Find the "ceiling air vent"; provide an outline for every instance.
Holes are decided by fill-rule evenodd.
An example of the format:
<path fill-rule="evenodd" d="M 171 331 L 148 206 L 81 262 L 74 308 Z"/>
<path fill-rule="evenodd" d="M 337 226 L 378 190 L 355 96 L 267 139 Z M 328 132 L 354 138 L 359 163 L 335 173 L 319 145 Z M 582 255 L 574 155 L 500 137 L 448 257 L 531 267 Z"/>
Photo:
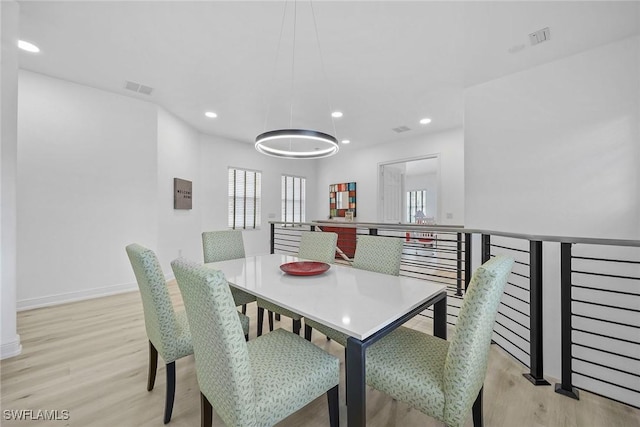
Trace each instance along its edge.
<path fill-rule="evenodd" d="M 533 33 L 529 34 L 530 41 L 532 46 L 546 41 L 550 40 L 550 29 L 547 27 L 545 28 L 537 31 Z"/>
<path fill-rule="evenodd" d="M 405 126 L 399 126 L 395 128 L 393 128 L 391 129 L 397 133 L 400 133 L 405 132 L 411 130 L 409 127 Z"/>
<path fill-rule="evenodd" d="M 150 95 L 153 90 L 153 88 L 148 86 L 142 85 L 140 85 L 140 87 L 138 90 L 139 93 L 147 95 Z"/>
<path fill-rule="evenodd" d="M 153 88 L 148 86 L 142 85 L 138 83 L 130 81 L 126 81 L 125 84 L 125 89 L 129 90 L 146 95 L 151 95 Z"/>

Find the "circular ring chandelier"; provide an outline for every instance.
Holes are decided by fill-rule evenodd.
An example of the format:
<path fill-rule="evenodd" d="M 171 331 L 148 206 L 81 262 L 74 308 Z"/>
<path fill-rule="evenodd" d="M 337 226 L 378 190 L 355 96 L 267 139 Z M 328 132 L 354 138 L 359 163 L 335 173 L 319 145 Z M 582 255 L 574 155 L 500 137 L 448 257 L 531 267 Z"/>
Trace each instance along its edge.
<path fill-rule="evenodd" d="M 265 132 L 256 137 L 255 147 L 258 152 L 275 157 L 297 159 L 314 159 L 332 156 L 338 152 L 339 146 L 336 138 L 328 134 L 319 131 L 300 129 L 283 129 Z"/>
<path fill-rule="evenodd" d="M 255 149 L 263 154 L 275 157 L 293 159 L 315 159 L 328 157 L 335 154 L 340 150 L 336 137 L 320 131 L 295 128 L 293 124 L 293 108 L 295 73 L 296 30 L 297 12 L 297 1 L 293 0 L 293 36 L 291 62 L 291 84 L 290 117 L 289 128 L 266 131 L 258 135 L 255 140 Z M 309 2 L 313 23 L 314 33 L 323 75 L 326 82 L 326 77 L 319 40 L 313 0 Z M 276 64 L 279 55 L 287 7 L 287 2 L 285 2 L 275 61 Z M 327 90 L 327 101 L 329 108 L 329 112 L 331 111 L 328 92 Z M 269 108 L 267 108 L 267 117 L 265 121 L 265 129 L 269 113 Z M 335 125 L 331 119 L 333 130 L 335 135 Z M 276 68 L 274 64 L 274 80 Z"/>

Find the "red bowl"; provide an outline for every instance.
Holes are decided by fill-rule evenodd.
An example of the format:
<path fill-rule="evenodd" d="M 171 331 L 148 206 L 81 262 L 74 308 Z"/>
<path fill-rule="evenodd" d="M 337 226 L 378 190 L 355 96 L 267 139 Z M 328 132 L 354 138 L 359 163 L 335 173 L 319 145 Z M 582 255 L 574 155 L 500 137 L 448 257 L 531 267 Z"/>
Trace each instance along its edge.
<path fill-rule="evenodd" d="M 281 270 L 287 274 L 301 276 L 308 276 L 321 274 L 326 271 L 330 268 L 329 264 L 323 262 L 309 261 L 300 261 L 296 262 L 292 262 L 283 264 L 280 267 Z"/>

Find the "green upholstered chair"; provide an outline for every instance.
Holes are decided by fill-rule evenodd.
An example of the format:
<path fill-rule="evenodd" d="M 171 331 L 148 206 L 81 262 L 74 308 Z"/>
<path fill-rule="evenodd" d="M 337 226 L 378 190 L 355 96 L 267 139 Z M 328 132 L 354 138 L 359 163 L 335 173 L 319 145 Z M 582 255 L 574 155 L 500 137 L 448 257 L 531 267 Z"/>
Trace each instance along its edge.
<path fill-rule="evenodd" d="M 513 259 L 498 255 L 479 267 L 472 276 L 460 309 L 456 329 L 450 342 L 412 329 L 400 327 L 367 349 L 366 362 L 367 381 L 369 385 L 390 395 L 395 399 L 402 401 L 451 427 L 463 426 L 472 407 L 474 427 L 482 426 L 482 390 L 487 367 L 494 322 L 505 284 L 513 266 Z"/>
<path fill-rule="evenodd" d="M 358 235 L 357 240 L 356 251 L 354 257 L 352 267 L 397 276 L 399 275 L 401 258 L 403 246 L 403 242 L 401 238 L 379 236 L 363 235 Z M 312 336 L 312 330 L 316 329 L 331 339 L 346 347 L 348 335 L 312 320 L 305 319 L 305 338 L 310 341 Z"/>
<path fill-rule="evenodd" d="M 330 264 L 334 262 L 338 235 L 332 232 L 324 232 L 302 231 L 299 247 L 298 258 L 315 261 L 324 262 Z M 292 318 L 293 324 L 293 333 L 300 334 L 302 316 L 287 309 L 257 297 L 258 313 L 259 319 L 257 333 L 259 337 L 262 333 L 262 318 L 264 310 L 268 310 L 269 331 L 273 331 L 273 312 L 282 315 Z"/>
<path fill-rule="evenodd" d="M 183 311 L 175 312 L 162 269 L 156 255 L 153 251 L 138 244 L 131 244 L 125 248 L 134 271 L 142 299 L 146 331 L 149 342 L 149 366 L 147 390 L 151 391 L 154 387 L 157 368 L 158 352 L 166 365 L 166 396 L 164 418 L 164 424 L 168 423 L 171 418 L 175 393 L 175 360 L 193 354 L 191 335 L 185 312 Z M 241 315 L 241 321 L 245 335 L 248 334 L 249 320 L 246 316 Z"/>
<path fill-rule="evenodd" d="M 219 231 L 202 232 L 202 237 L 204 260 L 205 263 L 222 261 L 236 259 L 245 257 L 244 245 L 241 230 L 221 230 Z M 246 315 L 246 304 L 256 301 L 256 297 L 249 293 L 232 287 L 231 290 L 236 306 L 242 306 L 242 313 Z"/>
<path fill-rule="evenodd" d="M 222 272 L 194 264 L 184 259 L 172 261 L 172 267 L 182 294 L 193 337 L 196 370 L 201 396 L 201 426 L 211 427 L 213 408 L 227 426 L 271 426 L 300 409 L 323 394 L 327 392 L 331 425 L 338 427 L 338 395 L 339 363 L 338 359 L 290 332 L 281 329 L 247 342 L 242 339 L 242 329 L 237 317 L 234 301 L 227 282 Z"/>
<path fill-rule="evenodd" d="M 175 393 L 175 360 L 193 354 L 191 335 L 184 311 L 176 313 L 172 304 L 162 269 L 154 252 L 138 244 L 130 244 L 125 248 L 134 271 L 142 299 L 146 331 L 149 342 L 149 366 L 147 390 L 150 391 L 154 388 L 159 352 L 166 365 L 166 396 L 164 416 L 164 424 L 168 423 L 171 418 Z"/>
<path fill-rule="evenodd" d="M 302 231 L 297 257 L 302 259 L 329 263 L 333 263 L 335 258 L 337 239 L 337 234 L 330 232 L 322 232 Z M 293 322 L 293 328 L 294 333 L 299 334 L 302 317 L 298 314 L 265 300 L 258 298 L 257 303 L 259 309 L 258 314 L 259 318 L 258 327 L 258 337 L 262 332 L 262 323 L 260 320 L 263 315 L 264 309 L 268 310 L 269 329 L 273 332 L 273 313 L 283 315 L 291 318 Z"/>

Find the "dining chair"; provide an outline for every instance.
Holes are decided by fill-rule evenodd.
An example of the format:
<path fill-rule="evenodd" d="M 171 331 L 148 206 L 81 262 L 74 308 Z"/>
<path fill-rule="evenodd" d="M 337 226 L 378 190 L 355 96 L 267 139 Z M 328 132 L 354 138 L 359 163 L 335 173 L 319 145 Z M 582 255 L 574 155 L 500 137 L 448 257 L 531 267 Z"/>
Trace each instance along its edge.
<path fill-rule="evenodd" d="M 401 238 L 381 236 L 363 235 L 358 235 L 356 247 L 352 267 L 365 270 L 386 274 L 399 276 L 401 258 L 403 247 L 403 242 Z M 305 338 L 310 341 L 312 337 L 312 330 L 315 329 L 322 333 L 327 337 L 346 347 L 348 335 L 320 323 L 309 319 L 305 319 Z"/>
<path fill-rule="evenodd" d="M 204 261 L 206 263 L 222 261 L 241 258 L 245 258 L 245 252 L 242 234 L 241 230 L 219 230 L 217 231 L 203 232 L 202 237 Z M 236 306 L 242 306 L 242 313 L 246 315 L 246 304 L 256 301 L 256 296 L 236 288 L 231 289 Z"/>
<path fill-rule="evenodd" d="M 164 423 L 167 424 L 171 419 L 175 393 L 175 360 L 193 354 L 192 339 L 185 311 L 175 311 L 171 300 L 162 269 L 156 255 L 153 251 L 138 244 L 130 244 L 126 248 L 138 285 L 142 300 L 146 331 L 149 343 L 149 365 L 147 390 L 151 391 L 154 387 L 158 361 L 158 352 L 165 363 L 166 377 L 166 395 L 164 417 Z M 238 312 L 245 335 L 248 337 L 249 319 Z"/>
<path fill-rule="evenodd" d="M 511 257 L 496 256 L 479 267 L 472 276 L 460 309 L 455 331 L 450 342 L 406 327 L 400 327 L 367 349 L 366 366 L 367 384 L 411 406 L 451 427 L 462 427 L 472 408 L 474 427 L 481 427 L 483 422 L 482 409 L 482 396 L 483 384 L 486 373 L 494 321 L 506 282 L 514 262 Z"/>
<path fill-rule="evenodd" d="M 164 424 L 168 423 L 171 418 L 175 393 L 175 360 L 193 354 L 191 335 L 184 311 L 176 312 L 171 301 L 162 269 L 156 255 L 153 251 L 138 244 L 130 244 L 126 248 L 138 285 L 142 300 L 146 331 L 149 343 L 149 365 L 147 390 L 151 391 L 154 387 L 159 353 L 165 363 L 166 377 L 166 395 L 164 417 Z"/>
<path fill-rule="evenodd" d="M 339 426 L 338 399 L 339 365 L 338 359 L 291 332 L 279 329 L 248 342 L 242 339 L 242 329 L 236 315 L 235 303 L 224 275 L 221 271 L 194 264 L 184 259 L 178 259 L 172 262 L 172 267 L 182 295 L 193 337 L 196 370 L 201 399 L 201 427 L 212 426 L 212 414 L 213 408 L 226 426 L 271 426 L 298 410 L 326 392 L 329 405 L 330 426 L 335 427 Z"/>
<path fill-rule="evenodd" d="M 297 257 L 302 259 L 322 262 L 330 264 L 334 263 L 338 234 L 331 232 L 325 232 L 303 231 L 301 235 Z M 300 334 L 302 316 L 292 311 L 260 298 L 257 298 L 258 314 L 258 327 L 257 334 L 259 337 L 262 333 L 264 310 L 268 310 L 268 318 L 269 330 L 273 332 L 274 326 L 274 322 L 273 317 L 275 313 L 291 318 L 293 323 L 292 327 L 293 333 Z"/>

